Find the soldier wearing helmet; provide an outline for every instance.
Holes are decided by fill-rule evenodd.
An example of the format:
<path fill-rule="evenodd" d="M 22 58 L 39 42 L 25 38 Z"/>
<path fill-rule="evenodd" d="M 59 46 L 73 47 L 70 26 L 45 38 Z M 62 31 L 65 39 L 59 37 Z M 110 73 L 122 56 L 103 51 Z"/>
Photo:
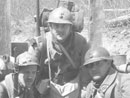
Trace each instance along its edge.
<path fill-rule="evenodd" d="M 50 13 L 48 21 L 50 28 L 50 30 L 52 34 L 52 36 L 54 40 L 59 42 L 61 43 L 65 43 L 65 40 L 69 37 L 67 36 L 71 36 L 72 28 L 71 30 L 73 23 L 72 24 L 73 19 L 72 21 L 73 18 L 70 11 L 67 9 L 63 7 L 60 7 L 56 9 Z"/>
<path fill-rule="evenodd" d="M 18 73 L 16 77 L 16 73 L 12 73 L 8 74 L 5 78 L 0 84 L 0 98 L 17 98 L 15 97 L 22 98 L 40 98 L 40 95 L 37 90 L 36 91 L 34 84 L 33 86 L 36 76 L 36 74 L 38 70 L 39 63 L 37 58 L 36 55 L 31 54 L 27 52 L 25 52 L 21 54 L 17 57 L 17 61 L 16 59 Z M 16 86 L 17 84 L 17 88 Z M 16 93 L 17 91 L 17 95 Z"/>
<path fill-rule="evenodd" d="M 109 53 L 105 48 L 101 47 L 96 47 L 96 48 L 88 50 L 88 51 L 85 55 L 84 59 L 84 63 L 82 67 L 84 67 L 88 69 L 88 72 L 92 80 L 87 86 L 88 87 L 83 87 L 82 94 L 81 93 L 81 98 L 129 98 L 130 96 L 130 74 L 122 73 L 117 72 L 114 68 L 113 70 L 113 59 L 110 55 Z"/>
<path fill-rule="evenodd" d="M 79 69 L 83 62 L 83 58 L 85 53 L 88 49 L 89 48 L 87 42 L 85 38 L 78 33 L 73 31 L 72 27 L 73 25 L 73 18 L 70 12 L 67 8 L 62 7 L 58 7 L 51 12 L 49 16 L 48 23 L 50 30 L 50 32 L 48 32 L 45 34 L 45 38 L 43 38 L 43 41 L 42 46 L 36 49 L 36 54 L 38 55 L 40 62 L 40 73 L 37 80 L 39 81 L 42 79 L 49 79 L 50 83 L 50 94 L 49 98 L 59 98 L 66 97 L 68 96 L 70 98 L 78 98 L 79 92 L 80 94 L 79 87 Z M 64 90 L 62 93 L 61 90 Z M 33 48 L 29 49 L 32 50 Z M 42 92 L 41 89 L 40 92 Z"/>

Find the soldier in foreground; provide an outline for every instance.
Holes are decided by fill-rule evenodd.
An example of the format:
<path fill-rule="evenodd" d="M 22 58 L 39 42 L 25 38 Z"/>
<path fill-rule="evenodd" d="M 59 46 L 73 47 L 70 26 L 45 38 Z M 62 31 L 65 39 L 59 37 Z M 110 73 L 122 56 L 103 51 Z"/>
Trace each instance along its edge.
<path fill-rule="evenodd" d="M 35 55 L 31 54 L 27 52 L 25 52 L 21 54 L 17 57 L 18 71 L 18 80 L 15 80 L 16 76 L 15 78 L 15 73 L 11 73 L 5 77 L 5 78 L 0 84 L 0 98 L 40 98 L 40 96 L 38 92 L 35 88 L 35 86 L 33 86 L 36 76 L 37 70 L 38 72 L 38 67 L 39 65 L 38 60 Z M 18 85 L 18 87 L 15 86 Z M 18 92 L 17 93 L 17 94 L 14 93 Z M 17 83 L 19 84 L 16 84 Z"/>
<path fill-rule="evenodd" d="M 105 48 L 101 47 L 96 47 L 98 48 L 91 49 L 85 54 L 85 58 L 83 66 L 87 68 L 89 72 L 90 77 L 91 75 L 92 80 L 88 85 L 88 86 L 83 88 L 81 96 L 83 98 L 130 98 L 130 74 L 124 73 L 120 73 L 115 70 L 112 65 L 113 65 L 113 60 L 110 55 L 108 51 Z"/>
<path fill-rule="evenodd" d="M 76 98 L 80 95 L 80 91 L 79 82 L 80 82 L 79 75 L 79 69 L 83 62 L 83 58 L 85 53 L 88 49 L 89 48 L 87 43 L 84 37 L 79 34 L 73 30 L 73 18 L 70 11 L 68 9 L 61 7 L 54 9 L 50 14 L 49 16 L 48 23 L 50 30 L 50 32 L 47 32 L 44 39 L 43 37 L 43 40 L 42 47 L 40 47 L 36 48 L 36 52 L 39 58 L 41 67 L 40 73 L 37 80 L 39 81 L 42 79 L 49 79 L 49 88 L 50 86 L 49 95 L 48 93 L 49 98 L 64 98 L 62 97 Z M 38 86 L 42 88 L 39 91 L 42 93 L 44 93 L 44 86 L 42 86 L 43 83 L 43 85 L 46 84 L 42 81 L 41 85 L 40 86 Z M 33 52 L 35 51 L 30 51 L 30 50 L 28 51 Z"/>

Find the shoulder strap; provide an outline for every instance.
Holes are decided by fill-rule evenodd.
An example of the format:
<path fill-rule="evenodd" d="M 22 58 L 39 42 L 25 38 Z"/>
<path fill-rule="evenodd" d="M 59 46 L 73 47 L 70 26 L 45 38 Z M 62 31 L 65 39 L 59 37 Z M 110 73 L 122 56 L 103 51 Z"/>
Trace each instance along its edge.
<path fill-rule="evenodd" d="M 113 83 L 108 89 L 105 94 L 105 98 L 120 98 L 122 97 L 118 94 L 121 94 L 120 88 L 121 82 L 121 77 L 120 73 L 117 73 L 117 77 L 116 77 L 114 82 Z"/>
<path fill-rule="evenodd" d="M 61 48 L 63 52 L 70 62 L 73 68 L 76 68 L 76 66 L 74 62 L 64 47 L 59 43 L 59 45 Z"/>
<path fill-rule="evenodd" d="M 114 98 L 122 98 L 121 93 L 122 93 L 121 88 L 121 80 L 122 76 L 121 73 L 118 73 L 117 79 L 116 82 L 116 86 L 117 86 L 115 90 L 115 95 L 116 97 Z"/>
<path fill-rule="evenodd" d="M 114 92 L 116 84 L 114 83 L 113 83 L 106 92 L 105 94 L 105 98 L 115 98 L 114 95 L 114 94 L 115 90 Z"/>

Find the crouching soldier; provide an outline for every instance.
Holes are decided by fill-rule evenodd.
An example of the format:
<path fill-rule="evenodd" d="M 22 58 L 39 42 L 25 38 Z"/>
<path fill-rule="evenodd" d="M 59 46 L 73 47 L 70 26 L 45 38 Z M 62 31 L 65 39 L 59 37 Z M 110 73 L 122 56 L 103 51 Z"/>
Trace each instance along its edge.
<path fill-rule="evenodd" d="M 113 60 L 110 55 L 108 51 L 104 48 L 102 47 L 98 47 L 93 49 L 88 50 L 88 51 L 85 55 L 85 57 L 83 67 L 87 68 L 90 76 L 92 79 L 92 80 L 88 85 L 88 86 L 83 88 L 82 93 L 82 98 L 130 98 L 130 74 L 124 73 L 120 73 L 115 70 L 112 66 L 113 64 Z"/>
<path fill-rule="evenodd" d="M 5 63 L 2 59 L 1 57 L 0 59 L 0 80 L 1 82 L 4 78 L 7 72 L 6 71 L 7 69 Z"/>
<path fill-rule="evenodd" d="M 14 66 L 14 58 L 7 55 L 1 55 L 0 58 L 0 81 L 4 80 L 5 76 L 10 73 L 13 72 Z"/>
<path fill-rule="evenodd" d="M 17 57 L 16 61 L 17 65 L 18 73 L 12 73 L 8 74 L 5 78 L 0 84 L 0 98 L 39 98 L 40 96 L 36 89 L 35 88 L 34 84 L 36 83 L 34 83 L 36 76 L 36 72 L 37 74 L 39 64 L 36 56 L 27 52 L 25 52 L 21 54 Z"/>

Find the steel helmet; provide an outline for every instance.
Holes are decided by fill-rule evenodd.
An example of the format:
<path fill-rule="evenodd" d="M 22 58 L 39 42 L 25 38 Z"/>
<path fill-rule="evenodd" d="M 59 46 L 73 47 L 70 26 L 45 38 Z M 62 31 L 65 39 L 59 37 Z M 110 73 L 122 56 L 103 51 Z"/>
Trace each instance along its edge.
<path fill-rule="evenodd" d="M 61 7 L 54 9 L 50 14 L 48 19 L 48 23 L 57 23 L 68 24 L 72 24 L 72 17 L 71 13 L 68 9 L 63 7 Z"/>
<path fill-rule="evenodd" d="M 91 63 L 92 63 L 102 60 L 113 60 L 109 53 L 105 48 L 101 47 L 95 47 L 97 48 L 93 48 L 89 49 L 87 53 L 85 54 L 83 66 L 85 66 Z"/>
<path fill-rule="evenodd" d="M 22 66 L 34 65 L 39 66 L 39 62 L 37 57 L 35 57 L 37 56 L 33 54 L 28 52 L 25 52 L 19 55 L 18 56 L 16 60 L 16 64 L 17 63 L 19 67 Z"/>

